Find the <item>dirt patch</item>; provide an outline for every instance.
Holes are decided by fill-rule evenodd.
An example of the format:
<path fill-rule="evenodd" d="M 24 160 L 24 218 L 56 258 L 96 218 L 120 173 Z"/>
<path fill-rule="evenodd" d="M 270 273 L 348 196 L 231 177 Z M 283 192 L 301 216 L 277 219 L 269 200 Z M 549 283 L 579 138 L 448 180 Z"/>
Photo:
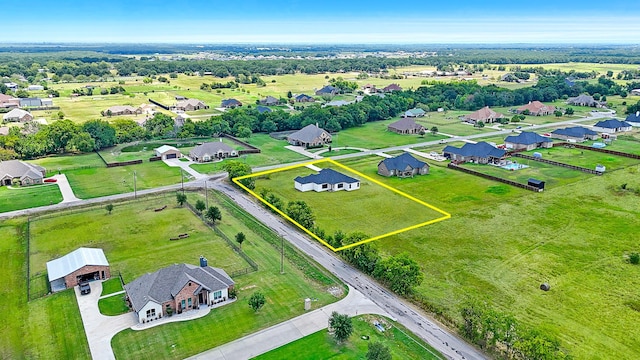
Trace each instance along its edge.
<path fill-rule="evenodd" d="M 344 291 L 342 288 L 335 286 L 328 288 L 327 291 L 334 296 L 338 298 L 343 296 L 344 292 Z"/>
<path fill-rule="evenodd" d="M 248 286 L 243 287 L 239 290 L 243 290 L 242 291 L 258 287 L 255 285 L 250 285 Z"/>

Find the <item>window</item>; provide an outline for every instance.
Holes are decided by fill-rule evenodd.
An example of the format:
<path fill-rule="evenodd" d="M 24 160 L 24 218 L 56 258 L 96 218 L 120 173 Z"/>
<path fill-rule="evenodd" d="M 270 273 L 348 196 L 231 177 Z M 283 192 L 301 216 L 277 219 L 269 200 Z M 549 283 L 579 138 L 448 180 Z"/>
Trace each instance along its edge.
<path fill-rule="evenodd" d="M 156 314 L 155 309 L 149 309 L 148 311 L 147 309 L 146 316 L 147 318 L 151 318 L 156 316 Z"/>
<path fill-rule="evenodd" d="M 188 307 L 191 307 L 192 305 L 192 298 L 188 298 Z"/>
<path fill-rule="evenodd" d="M 214 292 L 213 296 L 214 300 L 218 300 L 218 299 L 222 298 L 222 291 L 218 291 Z"/>
<path fill-rule="evenodd" d="M 185 300 L 183 299 L 181 302 L 181 308 L 184 309 L 186 308 L 185 304 Z"/>
<path fill-rule="evenodd" d="M 340 189 L 344 187 L 344 184 L 343 183 L 339 183 L 337 186 L 338 189 Z"/>

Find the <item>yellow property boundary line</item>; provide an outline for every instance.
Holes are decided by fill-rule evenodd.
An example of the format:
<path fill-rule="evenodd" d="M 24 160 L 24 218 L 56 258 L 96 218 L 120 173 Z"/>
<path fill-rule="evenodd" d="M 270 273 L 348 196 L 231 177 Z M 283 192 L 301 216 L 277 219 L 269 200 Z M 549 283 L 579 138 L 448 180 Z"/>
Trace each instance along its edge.
<path fill-rule="evenodd" d="M 330 249 L 335 252 L 347 249 L 387 237 L 418 228 L 438 222 L 451 218 L 451 214 L 392 187 L 337 162 L 329 158 L 327 158 L 290 166 L 237 177 L 232 179 L 233 182 L 273 210 L 294 224 L 306 233 L 326 246 Z M 282 211 L 271 204 L 256 193 L 241 183 L 240 180 L 269 174 L 326 162 L 332 164 L 345 170 L 394 192 L 404 197 L 431 209 L 443 215 L 441 217 L 381 235 L 372 237 L 355 243 L 335 248 L 323 239 L 319 237 L 311 231 L 294 220 Z"/>

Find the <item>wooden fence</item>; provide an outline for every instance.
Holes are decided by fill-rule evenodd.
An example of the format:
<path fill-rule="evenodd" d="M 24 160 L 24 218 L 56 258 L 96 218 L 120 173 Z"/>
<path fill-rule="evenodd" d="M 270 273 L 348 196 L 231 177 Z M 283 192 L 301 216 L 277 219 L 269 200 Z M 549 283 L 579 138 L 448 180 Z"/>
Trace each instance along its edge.
<path fill-rule="evenodd" d="M 473 175 L 487 179 L 503 183 L 520 188 L 536 192 L 540 192 L 543 190 L 536 187 L 525 184 L 520 183 L 510 180 L 482 173 L 477 171 L 462 167 L 452 163 L 448 163 L 448 168 L 464 172 Z"/>
<path fill-rule="evenodd" d="M 512 155 L 515 157 L 522 158 L 549 164 L 556 166 L 562 167 L 583 172 L 590 174 L 602 175 L 602 172 L 595 171 L 595 170 L 582 167 L 559 162 L 541 158 L 516 153 Z"/>
<path fill-rule="evenodd" d="M 640 155 L 629 153 L 611 150 L 606 149 L 602 148 L 596 148 L 578 144 L 570 144 L 577 148 L 592 151 L 604 153 L 618 156 L 630 158 L 635 159 L 640 159 Z"/>

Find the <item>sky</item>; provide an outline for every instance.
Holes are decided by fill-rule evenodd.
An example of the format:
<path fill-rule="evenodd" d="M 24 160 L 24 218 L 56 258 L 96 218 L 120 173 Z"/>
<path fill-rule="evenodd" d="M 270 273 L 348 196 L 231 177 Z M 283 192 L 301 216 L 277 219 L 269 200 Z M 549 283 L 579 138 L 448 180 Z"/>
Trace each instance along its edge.
<path fill-rule="evenodd" d="M 10 1 L 3 5 L 4 15 L 15 13 L 21 16 L 4 16 L 0 43 L 18 42 L 39 43 L 43 42 L 118 43 L 162 43 L 215 44 L 220 43 L 335 44 L 453 44 L 534 43 L 565 44 L 569 43 L 590 44 L 640 44 L 640 1 L 634 0 L 552 0 L 525 1 L 513 0 L 460 0 L 452 2 L 427 0 L 369 0 L 323 0 L 319 1 L 299 0 L 171 0 L 105 0 L 97 2 L 63 0 L 59 2 L 33 0 L 28 2 Z"/>

